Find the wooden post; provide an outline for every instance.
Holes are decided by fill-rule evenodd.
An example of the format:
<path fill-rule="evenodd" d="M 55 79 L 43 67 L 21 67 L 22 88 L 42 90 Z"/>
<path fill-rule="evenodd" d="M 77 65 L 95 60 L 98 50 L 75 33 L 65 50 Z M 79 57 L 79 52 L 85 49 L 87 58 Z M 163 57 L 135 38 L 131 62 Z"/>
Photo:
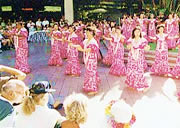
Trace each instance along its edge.
<path fill-rule="evenodd" d="M 64 0 L 64 8 L 65 12 L 64 10 L 65 15 L 65 19 L 68 20 L 68 24 L 72 24 L 74 21 L 74 13 L 73 4 L 73 0 Z"/>

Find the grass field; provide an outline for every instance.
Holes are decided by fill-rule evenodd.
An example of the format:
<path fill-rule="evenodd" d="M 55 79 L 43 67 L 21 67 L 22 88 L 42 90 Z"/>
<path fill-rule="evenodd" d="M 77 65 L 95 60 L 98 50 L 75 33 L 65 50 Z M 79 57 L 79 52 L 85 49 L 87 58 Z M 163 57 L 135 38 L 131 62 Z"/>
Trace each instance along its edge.
<path fill-rule="evenodd" d="M 156 43 L 149 43 L 150 47 L 151 47 L 150 50 L 156 50 Z M 176 52 L 177 53 L 178 52 L 178 48 L 174 49 L 168 51 L 170 52 Z M 124 44 L 124 47 L 127 48 L 127 46 L 128 45 Z M 103 41 L 103 43 L 104 43 L 104 42 Z M 107 47 L 107 44 L 106 45 Z"/>
<path fill-rule="evenodd" d="M 149 43 L 150 47 L 151 47 L 150 50 L 155 50 L 156 48 L 156 43 Z M 170 50 L 168 51 L 171 52 L 178 52 L 178 51 L 177 47 L 176 49 Z M 123 46 L 126 48 L 126 45 Z"/>
<path fill-rule="evenodd" d="M 149 43 L 149 44 L 151 48 L 150 50 L 155 50 L 156 48 L 156 43 Z M 174 50 L 169 50 L 169 52 L 178 52 L 178 49 L 172 49 Z"/>

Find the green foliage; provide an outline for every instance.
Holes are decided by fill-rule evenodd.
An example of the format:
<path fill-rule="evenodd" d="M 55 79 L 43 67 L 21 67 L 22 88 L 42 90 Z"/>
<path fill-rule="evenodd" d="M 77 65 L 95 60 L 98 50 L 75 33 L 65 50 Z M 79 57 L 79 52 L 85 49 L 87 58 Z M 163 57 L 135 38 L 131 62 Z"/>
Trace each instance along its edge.
<path fill-rule="evenodd" d="M 149 43 L 150 47 L 150 50 L 156 50 L 156 43 Z M 169 50 L 169 52 L 176 52 L 177 54 L 178 50 L 179 49 L 171 49 L 173 50 Z"/>
<path fill-rule="evenodd" d="M 59 124 L 58 121 L 54 127 L 55 128 L 61 128 L 61 124 Z"/>
<path fill-rule="evenodd" d="M 84 18 L 95 18 L 93 19 L 99 18 L 103 18 L 103 14 L 104 15 L 110 14 L 110 17 L 113 17 L 113 15 L 124 13 L 131 14 L 139 12 L 144 11 L 148 13 L 153 13 L 158 16 L 159 12 L 163 12 L 163 13 L 168 15 L 170 11 L 180 13 L 180 0 L 74 0 L 74 7 L 75 15 L 75 19 Z M 98 9 L 104 9 L 108 11 L 106 13 L 102 12 L 97 13 L 92 13 L 93 11 Z"/>

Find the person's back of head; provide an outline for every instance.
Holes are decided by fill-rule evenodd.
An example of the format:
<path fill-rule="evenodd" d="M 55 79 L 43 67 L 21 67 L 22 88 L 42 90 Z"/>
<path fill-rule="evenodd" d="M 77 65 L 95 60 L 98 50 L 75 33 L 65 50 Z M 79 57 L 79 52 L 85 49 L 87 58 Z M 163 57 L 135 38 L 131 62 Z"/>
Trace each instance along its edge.
<path fill-rule="evenodd" d="M 76 124 L 76 127 L 73 128 L 75 128 L 80 124 L 82 124 L 86 122 L 87 118 L 87 97 L 81 94 L 73 94 L 69 96 L 65 99 L 64 104 L 65 112 L 67 120 L 68 121 L 63 122 L 62 124 L 62 128 L 67 128 L 67 126 L 70 126 Z"/>
<path fill-rule="evenodd" d="M 21 103 L 25 95 L 25 92 L 27 88 L 24 82 L 20 80 L 18 80 L 12 79 L 14 80 L 10 80 L 2 86 L 1 91 L 1 96 L 3 97 L 12 103 Z"/>
<path fill-rule="evenodd" d="M 34 111 L 35 113 L 36 107 L 36 105 L 39 105 L 44 106 L 45 103 L 42 102 L 45 96 L 45 94 L 30 94 L 30 96 L 26 97 L 22 105 L 22 108 L 25 115 L 31 115 Z"/>
<path fill-rule="evenodd" d="M 27 125 L 27 128 L 37 128 L 41 127 L 45 128 L 49 128 L 53 126 L 55 126 L 56 122 L 59 120 L 60 124 L 64 119 L 56 110 L 50 109 L 47 107 L 48 99 L 48 93 L 52 91 L 53 90 L 47 87 L 49 86 L 46 86 L 47 82 L 40 81 L 33 84 L 31 88 L 29 90 L 29 95 L 27 96 L 26 97 L 21 105 L 17 108 L 18 114 L 16 120 L 16 127 L 21 128 L 23 128 L 24 125 Z M 43 124 L 40 122 L 44 122 Z"/>
<path fill-rule="evenodd" d="M 29 96 L 26 97 L 23 103 L 23 111 L 25 115 L 30 115 L 35 111 L 36 105 L 45 106 L 47 105 L 48 99 L 48 92 L 53 91 L 53 89 L 50 89 L 50 86 L 48 82 L 46 81 L 38 81 L 40 82 L 35 82 L 29 90 Z"/>
<path fill-rule="evenodd" d="M 22 102 L 23 98 L 25 95 L 25 91 L 26 87 L 24 83 L 25 82 L 23 82 L 19 80 L 9 80 L 8 82 L 3 85 L 2 86 L 1 90 L 0 103 L 0 127 L 6 128 L 9 127 L 14 127 L 16 112 L 17 111 L 14 111 L 13 103 L 14 105 L 14 103 L 18 103 Z"/>
<path fill-rule="evenodd" d="M 0 83 L 0 93 L 1 95 L 2 86 L 9 81 L 9 77 L 1 77 L 0 80 L 1 78 Z"/>
<path fill-rule="evenodd" d="M 81 103 L 78 101 L 73 101 L 72 103 L 68 105 L 66 109 L 66 112 L 67 116 L 66 114 L 67 119 L 69 119 L 71 121 L 77 122 L 78 124 L 83 123 L 86 121 L 87 116 L 86 109 L 86 105 Z"/>

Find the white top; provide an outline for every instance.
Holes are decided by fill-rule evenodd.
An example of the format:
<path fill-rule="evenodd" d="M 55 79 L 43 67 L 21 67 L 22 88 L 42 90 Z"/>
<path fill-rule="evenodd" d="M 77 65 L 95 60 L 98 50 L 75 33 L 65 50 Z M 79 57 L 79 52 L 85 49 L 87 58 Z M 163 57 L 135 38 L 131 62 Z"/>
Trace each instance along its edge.
<path fill-rule="evenodd" d="M 46 20 L 42 22 L 43 27 L 44 26 L 49 25 L 49 21 L 47 20 Z"/>
<path fill-rule="evenodd" d="M 16 111 L 14 110 L 11 114 L 6 117 L 1 121 L 0 122 L 0 128 L 14 128 L 15 126 L 15 121 Z M 1 99 L 10 103 L 11 104 L 8 100 L 0 96 L 0 100 Z"/>
<path fill-rule="evenodd" d="M 88 49 L 87 48 L 90 44 L 95 45 L 99 48 L 97 41 L 93 38 L 89 41 L 87 40 L 89 39 L 85 39 L 83 42 L 84 46 L 84 49 Z M 91 54 L 90 52 L 84 52 L 83 56 L 85 65 L 87 64 L 88 59 Z"/>
<path fill-rule="evenodd" d="M 12 27 L 16 27 L 16 23 L 12 23 Z"/>
<path fill-rule="evenodd" d="M 41 21 L 37 21 L 36 24 L 36 26 L 41 26 L 42 22 Z"/>
<path fill-rule="evenodd" d="M 68 40 L 71 40 L 71 38 L 77 38 L 78 37 L 75 33 L 74 31 L 73 33 L 68 36 Z"/>
<path fill-rule="evenodd" d="M 32 28 L 30 27 L 35 26 L 35 23 L 31 22 L 32 23 L 28 23 L 27 26 L 28 28 Z"/>
<path fill-rule="evenodd" d="M 44 106 L 36 105 L 36 109 L 35 112 L 34 112 L 29 116 L 24 115 L 23 110 L 22 112 L 22 107 L 21 105 L 16 108 L 17 111 L 16 124 L 15 123 L 16 128 L 54 128 L 55 125 L 58 120 L 60 123 L 64 121 L 66 119 L 58 113 L 59 112 L 53 109 L 50 109 L 46 106 Z"/>
<path fill-rule="evenodd" d="M 1 33 L 0 36 L 0 40 L 4 38 L 3 37 Z"/>

